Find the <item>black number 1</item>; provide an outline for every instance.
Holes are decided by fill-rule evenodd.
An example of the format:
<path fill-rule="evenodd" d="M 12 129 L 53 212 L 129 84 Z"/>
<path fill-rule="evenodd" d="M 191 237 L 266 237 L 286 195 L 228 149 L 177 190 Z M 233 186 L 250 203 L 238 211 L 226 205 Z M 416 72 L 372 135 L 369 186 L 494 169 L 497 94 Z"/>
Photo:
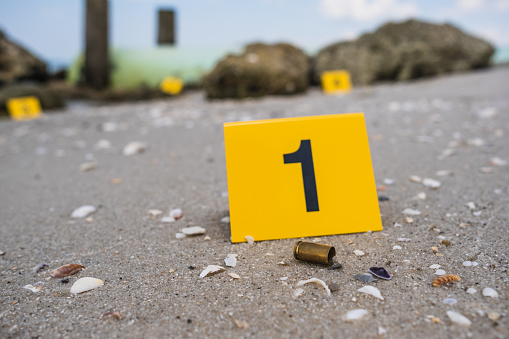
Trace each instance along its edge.
<path fill-rule="evenodd" d="M 312 153 L 310 140 L 302 140 L 299 148 L 296 152 L 283 155 L 285 164 L 296 163 L 301 163 L 305 197 L 306 202 L 307 212 L 319 211 L 316 183 L 314 169 Z"/>

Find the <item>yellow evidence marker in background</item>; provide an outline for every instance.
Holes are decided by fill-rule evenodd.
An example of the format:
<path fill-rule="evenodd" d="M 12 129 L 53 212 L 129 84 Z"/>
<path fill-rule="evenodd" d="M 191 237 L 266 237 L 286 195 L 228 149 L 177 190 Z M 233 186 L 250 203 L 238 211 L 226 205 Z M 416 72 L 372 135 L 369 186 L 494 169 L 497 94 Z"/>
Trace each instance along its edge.
<path fill-rule="evenodd" d="M 335 71 L 330 71 L 322 73 L 321 78 L 323 91 L 327 94 L 332 94 L 345 93 L 350 92 L 352 87 L 349 72 L 345 70 L 339 70 Z"/>
<path fill-rule="evenodd" d="M 224 123 L 225 148 L 230 210 L 231 236 L 232 242 L 244 242 L 246 236 L 252 236 L 256 241 L 263 240 L 317 236 L 382 230 L 382 226 L 365 122 L 363 113 L 346 114 L 228 123 Z"/>
<path fill-rule="evenodd" d="M 37 97 L 33 96 L 28 96 L 26 97 L 22 97 L 12 98 L 7 101 L 7 108 L 10 115 L 13 120 L 28 120 L 35 119 L 39 118 L 42 112 L 41 106 L 39 101 Z"/>
<path fill-rule="evenodd" d="M 176 95 L 180 93 L 182 91 L 183 85 L 183 81 L 180 79 L 173 77 L 166 77 L 161 81 L 160 86 L 160 90 L 165 93 L 172 95 Z"/>

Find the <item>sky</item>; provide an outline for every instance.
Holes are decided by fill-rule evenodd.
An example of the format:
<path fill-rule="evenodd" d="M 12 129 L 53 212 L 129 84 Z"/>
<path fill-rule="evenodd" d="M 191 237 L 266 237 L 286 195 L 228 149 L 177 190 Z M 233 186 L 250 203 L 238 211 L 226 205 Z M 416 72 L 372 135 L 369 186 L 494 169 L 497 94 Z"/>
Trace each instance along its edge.
<path fill-rule="evenodd" d="M 170 0 L 110 0 L 110 41 L 112 47 L 135 48 L 150 48 L 156 46 L 157 30 L 157 9 L 172 8 L 177 11 L 177 45 L 192 47 L 237 47 L 256 41 L 271 43 L 288 42 L 310 51 L 316 51 L 329 44 L 343 40 L 354 39 L 363 33 L 373 31 L 387 20 L 400 21 L 411 18 L 415 18 L 438 23 L 452 23 L 469 33 L 485 38 L 497 47 L 509 47 L 509 0 Z M 84 49 L 84 17 L 85 0 L 0 0 L 0 29 L 11 39 L 21 44 L 43 59 L 49 61 L 70 62 Z"/>

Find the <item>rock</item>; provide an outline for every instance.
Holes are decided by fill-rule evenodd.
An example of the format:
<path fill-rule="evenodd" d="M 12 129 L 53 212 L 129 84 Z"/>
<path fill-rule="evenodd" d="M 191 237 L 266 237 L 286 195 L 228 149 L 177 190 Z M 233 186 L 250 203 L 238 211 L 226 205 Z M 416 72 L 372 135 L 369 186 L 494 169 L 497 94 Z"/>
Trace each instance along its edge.
<path fill-rule="evenodd" d="M 0 88 L 0 114 L 7 112 L 6 105 L 7 101 L 12 98 L 31 96 L 37 97 L 43 110 L 61 108 L 65 106 L 62 96 L 56 91 L 48 88 L 44 86 L 33 83 L 24 83 L 22 84 L 12 84 L 6 85 Z M 0 63 L 0 74 L 1 72 L 1 61 Z"/>
<path fill-rule="evenodd" d="M 19 45 L 9 40 L 1 30 L 0 33 L 0 86 L 6 84 L 24 80 L 47 81 L 48 75 L 46 65 L 43 61 L 36 57 L 27 50 Z"/>
<path fill-rule="evenodd" d="M 299 49 L 289 44 L 282 43 L 271 45 L 256 43 L 247 45 L 243 54 L 239 55 L 229 55 L 218 62 L 214 68 L 203 80 L 203 86 L 209 99 L 233 98 L 260 97 L 266 95 L 294 94 L 306 91 L 309 85 L 309 66 L 308 57 Z"/>
<path fill-rule="evenodd" d="M 319 79 L 322 72 L 330 70 L 345 69 L 349 71 L 354 85 L 364 85 L 379 81 L 400 81 L 454 72 L 458 72 L 487 67 L 495 48 L 488 43 L 478 38 L 466 34 L 450 24 L 443 24 L 439 25 L 415 20 L 409 20 L 401 23 L 387 23 L 373 33 L 364 34 L 355 41 L 340 42 L 328 46 L 319 51 L 314 61 L 314 80 Z"/>

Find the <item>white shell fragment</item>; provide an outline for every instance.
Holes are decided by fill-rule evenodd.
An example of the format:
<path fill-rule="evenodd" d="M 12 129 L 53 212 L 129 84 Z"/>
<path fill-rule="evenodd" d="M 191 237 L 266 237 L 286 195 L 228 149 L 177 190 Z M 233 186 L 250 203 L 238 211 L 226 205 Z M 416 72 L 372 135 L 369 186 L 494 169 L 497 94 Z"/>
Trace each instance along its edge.
<path fill-rule="evenodd" d="M 455 324 L 462 326 L 467 327 L 471 325 L 471 321 L 467 318 L 459 313 L 454 311 L 447 311 L 447 315 L 451 321 L 452 322 Z"/>
<path fill-rule="evenodd" d="M 299 287 L 309 283 L 315 283 L 320 285 L 323 286 L 326 291 L 327 295 L 330 296 L 331 292 L 326 283 L 323 281 L 319 279 L 315 278 L 313 278 L 306 280 L 302 280 L 298 282 L 296 286 Z"/>
<path fill-rule="evenodd" d="M 228 254 L 226 258 L 224 260 L 226 266 L 231 267 L 236 267 L 237 259 L 236 260 L 237 254 Z"/>
<path fill-rule="evenodd" d="M 217 272 L 223 271 L 227 270 L 224 267 L 215 265 L 209 265 L 201 272 L 200 277 L 201 278 L 202 278 Z"/>
<path fill-rule="evenodd" d="M 400 242 L 408 242 L 411 240 L 408 238 L 400 237 L 402 238 L 397 238 L 397 241 Z"/>
<path fill-rule="evenodd" d="M 94 206 L 88 205 L 84 205 L 74 210 L 71 215 L 72 218 L 84 218 L 88 216 L 96 211 L 96 209 Z"/>
<path fill-rule="evenodd" d="M 90 171 L 96 168 L 97 166 L 98 165 L 94 162 L 90 162 L 88 163 L 84 163 L 80 165 L 80 171 L 85 172 Z"/>
<path fill-rule="evenodd" d="M 206 229 L 202 227 L 198 226 L 193 226 L 191 227 L 187 227 L 182 229 L 181 232 L 187 235 L 199 235 L 204 234 L 206 233 Z"/>
<path fill-rule="evenodd" d="M 246 241 L 251 245 L 255 244 L 254 243 L 254 238 L 252 236 L 246 235 L 248 236 L 245 236 Z"/>
<path fill-rule="evenodd" d="M 381 299 L 379 300 L 384 300 L 384 299 L 380 292 L 378 288 L 377 288 L 373 286 L 367 285 L 357 290 L 359 292 L 374 296 L 376 298 Z"/>
<path fill-rule="evenodd" d="M 368 314 L 368 311 L 364 309 L 354 309 L 356 310 L 352 310 L 346 313 L 344 317 L 344 320 L 349 321 L 354 321 L 362 319 L 364 316 Z"/>
<path fill-rule="evenodd" d="M 440 269 L 436 271 L 435 274 L 441 276 L 445 275 L 446 273 L 446 271 L 441 269 Z"/>
<path fill-rule="evenodd" d="M 226 216 L 222 218 L 221 221 L 223 223 L 230 223 L 230 217 L 228 216 Z"/>
<path fill-rule="evenodd" d="M 174 221 L 176 220 L 172 217 L 170 216 L 166 216 L 162 218 L 161 221 L 161 222 L 166 223 L 176 222 Z"/>
<path fill-rule="evenodd" d="M 478 291 L 474 288 L 469 288 L 465 291 L 470 294 L 474 294 Z"/>
<path fill-rule="evenodd" d="M 129 143 L 124 147 L 123 151 L 123 155 L 127 156 L 131 156 L 140 153 L 142 153 L 146 148 L 145 144 L 137 141 L 134 141 Z"/>
<path fill-rule="evenodd" d="M 438 181 L 433 179 L 428 178 L 424 178 L 422 182 L 423 185 L 427 187 L 429 187 L 433 189 L 439 188 L 441 185 L 442 184 Z"/>
<path fill-rule="evenodd" d="M 452 305 L 457 304 L 457 300 L 453 298 L 447 298 L 442 301 L 445 304 Z"/>
<path fill-rule="evenodd" d="M 498 292 L 491 288 L 487 287 L 488 288 L 484 288 L 482 292 L 483 296 L 488 297 L 494 298 L 498 298 Z"/>
<path fill-rule="evenodd" d="M 403 210 L 402 213 L 406 215 L 420 215 L 421 213 L 420 211 L 409 208 L 407 208 Z"/>
<path fill-rule="evenodd" d="M 180 208 L 176 208 L 171 210 L 170 209 L 169 216 L 176 220 L 180 219 L 183 215 L 183 213 L 181 209 Z"/>
<path fill-rule="evenodd" d="M 88 291 L 99 287 L 105 284 L 104 283 L 103 281 L 99 279 L 90 277 L 85 277 L 76 281 L 71 288 L 70 292 L 73 294 L 76 294 Z"/>
<path fill-rule="evenodd" d="M 438 269 L 442 266 L 438 264 L 434 264 L 432 265 L 428 268 L 434 269 Z"/>
<path fill-rule="evenodd" d="M 476 209 L 476 206 L 474 202 L 469 202 L 465 205 L 470 209 L 472 210 Z"/>
<path fill-rule="evenodd" d="M 411 175 L 409 178 L 409 179 L 411 182 L 420 183 L 422 182 L 422 178 L 416 175 Z"/>
<path fill-rule="evenodd" d="M 468 267 L 472 266 L 474 267 L 478 265 L 478 263 L 477 262 L 465 261 L 464 263 L 463 261 L 463 266 Z"/>
<path fill-rule="evenodd" d="M 304 293 L 304 289 L 301 288 L 297 288 L 297 290 L 296 288 L 293 294 L 293 297 L 296 298 L 300 296 Z"/>
<path fill-rule="evenodd" d="M 424 192 L 419 192 L 416 196 L 416 198 L 422 200 L 426 200 L 426 193 Z"/>
<path fill-rule="evenodd" d="M 356 256 L 364 256 L 365 254 L 363 251 L 359 250 L 355 250 L 353 251 Z"/>
<path fill-rule="evenodd" d="M 395 250 L 401 250 L 402 248 L 402 247 L 398 245 L 394 245 L 392 249 Z"/>
<path fill-rule="evenodd" d="M 43 286 L 39 286 L 35 287 L 32 285 L 25 285 L 23 288 L 30 290 L 32 292 L 37 293 L 41 291 L 42 287 Z"/>
<path fill-rule="evenodd" d="M 234 279 L 240 279 L 240 276 L 237 274 L 232 272 L 227 274 L 229 275 L 229 276 Z"/>
<path fill-rule="evenodd" d="M 163 212 L 160 210 L 154 209 L 150 209 L 149 211 L 148 209 L 148 214 L 152 217 L 154 218 L 162 214 Z"/>
<path fill-rule="evenodd" d="M 385 185 L 390 185 L 394 184 L 395 180 L 393 179 L 387 178 L 386 177 L 383 181 Z"/>
<path fill-rule="evenodd" d="M 505 160 L 498 157 L 493 157 L 490 162 L 491 162 L 492 165 L 499 166 L 506 166 L 508 163 L 509 162 Z"/>

